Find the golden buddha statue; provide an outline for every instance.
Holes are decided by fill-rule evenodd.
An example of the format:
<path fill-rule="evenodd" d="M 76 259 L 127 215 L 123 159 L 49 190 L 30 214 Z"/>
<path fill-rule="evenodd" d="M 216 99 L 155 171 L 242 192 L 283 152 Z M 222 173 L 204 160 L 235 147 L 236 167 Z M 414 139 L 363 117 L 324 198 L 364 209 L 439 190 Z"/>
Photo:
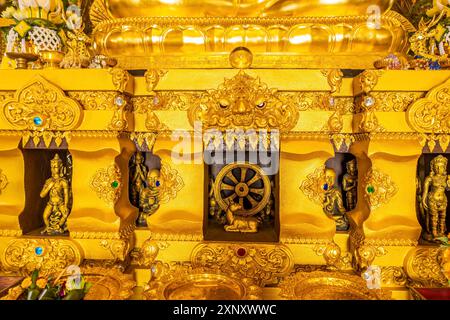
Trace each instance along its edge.
<path fill-rule="evenodd" d="M 139 206 L 140 208 L 137 223 L 138 226 L 147 226 L 147 217 L 151 215 L 156 212 L 159 207 L 159 191 L 160 181 L 159 183 L 160 171 L 157 169 L 153 169 L 148 172 L 147 177 L 147 187 L 142 188 L 139 194 Z"/>
<path fill-rule="evenodd" d="M 343 178 L 343 189 L 346 193 L 346 200 L 347 210 L 352 210 L 356 207 L 357 197 L 357 177 L 356 160 L 353 159 L 346 163 L 346 167 L 347 171 Z"/>
<path fill-rule="evenodd" d="M 43 213 L 43 217 L 45 225 L 45 229 L 40 233 L 45 234 L 61 234 L 67 231 L 66 221 L 69 214 L 69 210 L 68 206 L 69 200 L 69 185 L 68 180 L 64 178 L 65 169 L 59 156 L 57 153 L 50 162 L 51 172 L 51 177 L 45 181 L 45 183 L 40 193 L 40 197 L 44 198 L 49 194 L 49 199 Z"/>
<path fill-rule="evenodd" d="M 130 199 L 132 204 L 140 209 L 139 202 L 139 197 L 141 190 L 145 187 L 145 183 L 148 171 L 148 170 L 144 163 L 144 157 L 141 152 L 137 152 L 134 157 L 132 165 L 132 175 L 131 182 Z"/>
<path fill-rule="evenodd" d="M 325 183 L 323 187 L 325 191 L 324 198 L 323 206 L 323 210 L 328 217 L 335 220 L 336 224 L 336 231 L 344 231 L 348 230 L 349 224 L 346 214 L 346 210 L 343 204 L 342 195 L 340 191 L 335 185 L 336 174 L 333 169 L 327 168 L 325 171 Z"/>
<path fill-rule="evenodd" d="M 433 158 L 430 164 L 431 170 L 429 175 L 425 178 L 422 196 L 422 204 L 425 211 L 426 227 L 426 231 L 423 235 L 423 238 L 428 241 L 438 241 L 437 238 L 445 236 L 446 232 L 446 213 L 448 201 L 445 193 L 446 189 L 450 188 L 450 175 L 447 175 L 447 166 L 448 160 L 444 156 L 440 155 L 434 158 Z"/>

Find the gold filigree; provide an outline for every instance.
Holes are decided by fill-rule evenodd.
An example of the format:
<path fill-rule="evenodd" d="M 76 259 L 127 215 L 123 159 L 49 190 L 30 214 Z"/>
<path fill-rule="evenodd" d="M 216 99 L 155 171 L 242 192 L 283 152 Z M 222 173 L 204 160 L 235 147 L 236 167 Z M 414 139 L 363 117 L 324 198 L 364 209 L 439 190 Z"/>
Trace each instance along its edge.
<path fill-rule="evenodd" d="M 117 93 L 113 91 L 68 91 L 67 95 L 73 99 L 78 101 L 80 103 L 84 110 L 114 110 L 116 107 L 114 103 L 114 100 L 117 95 Z"/>
<path fill-rule="evenodd" d="M 388 174 L 386 174 L 373 167 L 369 169 L 365 177 L 365 192 L 364 196 L 371 209 L 374 210 L 384 204 L 388 203 L 393 196 L 395 196 L 398 191 L 398 187 Z"/>
<path fill-rule="evenodd" d="M 358 247 L 356 251 L 359 270 L 363 270 L 370 266 L 372 264 L 376 257 L 384 256 L 387 252 L 383 247 L 370 245 L 363 243 L 362 245 Z"/>
<path fill-rule="evenodd" d="M 90 184 L 91 189 L 98 195 L 96 196 L 111 205 L 114 205 L 120 196 L 122 187 L 121 182 L 121 175 L 119 167 L 115 163 L 105 168 L 98 169 L 91 179 Z"/>
<path fill-rule="evenodd" d="M 165 124 L 160 121 L 155 112 L 149 109 L 147 112 L 145 123 L 146 129 L 152 132 L 164 131 L 170 129 Z"/>
<path fill-rule="evenodd" d="M 374 110 L 384 112 L 405 112 L 410 104 L 424 96 L 423 92 L 397 92 L 379 91 L 371 92 L 371 96 L 375 99 L 375 103 Z"/>
<path fill-rule="evenodd" d="M 109 68 L 109 72 L 112 76 L 112 82 L 116 90 L 122 93 L 126 90 L 127 85 L 130 78 L 129 74 L 127 71 L 117 67 L 113 68 Z"/>
<path fill-rule="evenodd" d="M 353 135 L 349 134 L 332 134 L 331 136 L 331 140 L 333 143 L 336 149 L 336 150 L 340 150 L 343 145 L 344 145 L 346 151 L 347 150 L 349 149 L 351 144 L 355 141 L 355 137 Z"/>
<path fill-rule="evenodd" d="M 159 199 L 160 203 L 166 203 L 172 199 L 176 198 L 178 192 L 184 187 L 184 183 L 182 178 L 176 169 L 170 167 L 169 163 L 163 160 L 162 162 L 161 160 L 160 178 L 159 195 Z"/>
<path fill-rule="evenodd" d="M 217 267 L 222 271 L 228 273 L 234 273 L 238 274 L 242 277 L 251 278 L 259 284 L 271 284 L 276 283 L 278 279 L 287 275 L 293 270 L 294 260 L 292 253 L 287 246 L 281 245 L 258 244 L 236 243 L 201 243 L 195 247 L 191 254 L 191 262 L 194 267 L 200 266 L 210 268 Z"/>
<path fill-rule="evenodd" d="M 123 130 L 127 128 L 128 122 L 126 118 L 127 108 L 128 103 L 126 97 L 121 95 L 115 96 L 114 103 L 116 107 L 114 110 L 114 113 L 110 123 L 108 127 L 108 129 L 113 130 L 119 130 L 117 131 Z"/>
<path fill-rule="evenodd" d="M 144 77 L 146 82 L 146 88 L 148 92 L 152 95 L 156 95 L 155 91 L 154 90 L 162 77 L 167 73 L 167 70 L 153 69 L 149 69 L 144 73 Z"/>
<path fill-rule="evenodd" d="M 4 269 L 27 275 L 37 268 L 40 269 L 40 274 L 45 275 L 53 272 L 56 270 L 65 268 L 70 265 L 79 265 L 83 258 L 81 250 L 76 243 L 70 240 L 60 239 L 29 239 L 14 239 L 10 241 L 3 252 L 0 256 L 0 260 Z"/>
<path fill-rule="evenodd" d="M 323 70 L 321 71 L 323 75 L 327 77 L 328 85 L 330 86 L 332 94 L 337 93 L 339 93 L 342 85 L 343 73 L 340 69 L 330 69 L 328 70 Z"/>
<path fill-rule="evenodd" d="M 202 241 L 203 239 L 203 234 L 201 233 L 164 233 L 152 232 L 152 239 L 160 241 Z"/>
<path fill-rule="evenodd" d="M 449 109 L 450 101 L 450 79 L 440 85 L 430 90 L 425 97 L 414 102 L 407 110 L 406 115 L 408 123 L 412 129 L 418 132 L 441 133 L 450 133 L 450 107 Z"/>
<path fill-rule="evenodd" d="M 322 206 L 324 201 L 324 195 L 323 184 L 325 180 L 325 165 L 315 169 L 313 173 L 308 174 L 305 180 L 303 180 L 300 186 L 300 190 L 313 202 L 318 205 Z"/>
<path fill-rule="evenodd" d="M 327 265 L 330 270 L 345 270 L 352 269 L 351 260 L 351 254 L 347 253 L 343 256 L 339 246 L 338 246 L 333 240 L 326 244 L 316 245 L 313 249 L 315 253 L 319 256 L 323 256 Z"/>
<path fill-rule="evenodd" d="M 0 195 L 2 192 L 6 187 L 8 183 L 8 180 L 6 175 L 4 174 L 2 169 L 0 169 Z"/>
<path fill-rule="evenodd" d="M 193 267 L 188 265 L 176 264 L 169 266 L 165 265 L 161 266 L 160 274 L 155 274 L 154 278 L 144 287 L 143 297 L 147 300 L 229 300 L 259 300 L 262 296 L 262 289 L 258 286 L 249 278 L 243 278 L 237 274 L 226 274 L 215 268 Z"/>
<path fill-rule="evenodd" d="M 381 282 L 383 287 L 389 287 L 404 286 L 407 284 L 408 278 L 405 272 L 402 267 L 396 266 L 382 266 L 381 269 Z"/>
<path fill-rule="evenodd" d="M 169 110 L 184 111 L 188 110 L 190 106 L 199 104 L 202 96 L 205 93 L 202 91 L 158 91 L 156 96 L 145 96 L 133 97 L 131 100 L 134 107 L 134 111 L 137 113 L 144 114 L 146 113 L 148 109 L 157 110 Z"/>
<path fill-rule="evenodd" d="M 314 272 L 299 272 L 284 279 L 279 286 L 280 290 L 280 296 L 285 299 L 292 300 L 385 300 L 390 299 L 390 293 L 381 289 L 368 289 L 366 282 L 360 276 L 339 272 L 312 271 Z"/>
<path fill-rule="evenodd" d="M 17 237 L 22 235 L 22 231 L 20 230 L 1 229 L 0 229 L 0 237 Z"/>
<path fill-rule="evenodd" d="M 152 132 L 132 132 L 130 136 L 130 137 L 136 144 L 139 148 L 147 150 L 152 150 L 153 147 L 156 140 L 157 134 Z"/>
<path fill-rule="evenodd" d="M 6 100 L 8 100 L 14 98 L 14 96 L 15 92 L 13 91 L 0 91 L 0 103 L 2 103 Z"/>
<path fill-rule="evenodd" d="M 370 93 L 374 88 L 378 82 L 378 78 L 382 75 L 382 71 L 378 70 L 364 70 L 366 71 L 362 72 L 358 78 L 357 84 L 362 91 L 366 94 Z"/>
<path fill-rule="evenodd" d="M 278 98 L 276 89 L 270 89 L 258 78 L 253 78 L 241 70 L 237 75 L 230 79 L 226 79 L 216 90 L 209 90 L 202 97 L 200 104 L 192 106 L 188 111 L 189 121 L 193 127 L 195 122 L 200 120 L 205 128 L 216 128 L 224 130 L 228 128 L 257 129 L 278 129 L 281 131 L 288 131 L 296 125 L 299 116 L 297 107 L 292 103 L 284 103 Z"/>
<path fill-rule="evenodd" d="M 100 240 L 99 246 L 109 251 L 113 257 L 117 260 L 124 261 L 130 249 L 130 244 L 128 240 L 108 240 L 102 239 L 104 240 Z"/>
<path fill-rule="evenodd" d="M 435 286 L 440 287 L 448 285 L 448 281 L 443 272 L 442 271 L 442 248 L 436 247 L 417 247 L 410 251 L 405 259 L 404 263 L 406 274 L 414 281 L 431 287 Z"/>
<path fill-rule="evenodd" d="M 155 261 L 160 250 L 165 249 L 170 245 L 166 242 L 162 241 L 158 241 L 151 239 L 147 239 L 138 250 L 135 249 L 131 254 L 133 259 L 132 264 L 139 266 L 150 267 Z"/>
<path fill-rule="evenodd" d="M 420 134 L 419 137 L 419 142 L 423 147 L 428 146 L 430 152 L 434 152 L 434 151 L 438 144 L 440 145 L 442 152 L 446 152 L 447 149 L 450 143 L 450 135 L 442 134 Z"/>
<path fill-rule="evenodd" d="M 37 148 L 42 141 L 44 143 L 45 147 L 49 148 L 53 142 L 56 147 L 60 147 L 64 140 L 68 143 L 71 139 L 71 131 L 22 131 L 22 146 L 24 147 L 32 140 L 34 145 Z"/>
<path fill-rule="evenodd" d="M 44 130 L 44 129 L 55 130 L 70 130 L 78 127 L 83 117 L 83 110 L 79 104 L 74 100 L 66 96 L 60 88 L 52 84 L 39 75 L 34 80 L 17 90 L 13 99 L 6 100 L 3 104 L 3 111 L 6 118 L 13 126 L 19 129 Z"/>

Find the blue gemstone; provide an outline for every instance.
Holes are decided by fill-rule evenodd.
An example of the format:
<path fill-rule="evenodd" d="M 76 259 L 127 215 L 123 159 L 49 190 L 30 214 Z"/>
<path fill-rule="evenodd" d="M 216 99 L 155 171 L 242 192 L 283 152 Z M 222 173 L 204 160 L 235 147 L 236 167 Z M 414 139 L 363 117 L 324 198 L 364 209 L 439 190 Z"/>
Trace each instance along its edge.
<path fill-rule="evenodd" d="M 323 187 L 324 190 L 328 190 L 328 186 L 329 188 L 328 183 L 325 183 L 323 186 Z"/>
<path fill-rule="evenodd" d="M 42 119 L 39 117 L 34 117 L 33 120 L 34 124 L 38 126 L 40 126 L 42 123 Z"/>
<path fill-rule="evenodd" d="M 155 184 L 158 188 L 160 186 L 160 182 L 158 179 Z"/>
<path fill-rule="evenodd" d="M 41 255 L 43 252 L 43 248 L 41 247 L 36 247 L 35 250 L 35 254 L 37 255 Z"/>

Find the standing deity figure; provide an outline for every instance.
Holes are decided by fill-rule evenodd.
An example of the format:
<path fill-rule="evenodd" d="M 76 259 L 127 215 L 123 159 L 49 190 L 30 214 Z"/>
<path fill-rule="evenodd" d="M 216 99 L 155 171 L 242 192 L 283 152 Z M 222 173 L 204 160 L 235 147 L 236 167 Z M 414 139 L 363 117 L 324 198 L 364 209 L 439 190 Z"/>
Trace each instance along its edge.
<path fill-rule="evenodd" d="M 348 211 L 352 210 L 356 207 L 357 197 L 357 174 L 356 161 L 354 159 L 346 163 L 346 167 L 347 171 L 343 178 L 343 189 L 346 193 L 346 203 Z"/>
<path fill-rule="evenodd" d="M 148 172 L 148 170 L 144 163 L 144 157 L 141 152 L 137 152 L 135 155 L 132 166 L 131 190 L 130 191 L 131 201 L 134 206 L 141 208 L 139 205 L 140 199 L 139 201 L 141 191 L 145 187 L 145 183 Z"/>
<path fill-rule="evenodd" d="M 447 175 L 447 165 L 448 161 L 444 156 L 440 155 L 431 160 L 430 168 L 431 169 L 430 174 L 425 178 L 422 196 L 422 204 L 426 213 L 425 218 L 426 233 L 423 239 L 428 240 L 435 241 L 440 237 L 445 236 L 446 232 L 446 220 L 447 198 L 445 194 L 446 189 L 450 188 L 450 175 Z"/>
<path fill-rule="evenodd" d="M 159 179 L 160 175 L 160 171 L 157 169 L 151 169 L 147 176 L 147 187 L 143 188 L 140 193 L 139 200 L 139 205 L 140 209 L 139 216 L 137 222 L 138 226 L 147 226 L 147 218 L 151 215 L 156 212 L 159 207 L 159 189 L 160 183 Z"/>
<path fill-rule="evenodd" d="M 323 210 L 328 217 L 334 219 L 336 223 L 336 231 L 344 231 L 348 230 L 349 224 L 346 214 L 346 210 L 343 204 L 342 194 L 339 189 L 335 185 L 336 172 L 332 169 L 328 168 L 325 171 L 325 183 L 323 187 L 325 191 L 324 198 L 323 206 Z"/>
<path fill-rule="evenodd" d="M 57 153 L 50 162 L 51 172 L 51 177 L 45 181 L 45 183 L 40 193 L 40 197 L 44 198 L 48 195 L 49 199 L 45 208 L 43 216 L 45 228 L 41 233 L 44 234 L 61 234 L 67 231 L 66 221 L 69 214 L 68 204 L 69 202 L 69 185 L 68 180 L 64 178 L 65 169 L 61 160 Z"/>

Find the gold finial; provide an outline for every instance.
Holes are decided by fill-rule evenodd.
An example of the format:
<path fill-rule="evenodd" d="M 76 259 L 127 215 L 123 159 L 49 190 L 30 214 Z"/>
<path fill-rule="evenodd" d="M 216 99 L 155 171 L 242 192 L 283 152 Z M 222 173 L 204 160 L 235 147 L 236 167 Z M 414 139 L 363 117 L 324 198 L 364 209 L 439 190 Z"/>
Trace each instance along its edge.
<path fill-rule="evenodd" d="M 230 63 L 233 68 L 242 69 L 246 69 L 250 67 L 252 63 L 253 58 L 253 54 L 252 53 L 248 48 L 244 47 L 236 47 L 230 54 L 229 59 Z"/>

